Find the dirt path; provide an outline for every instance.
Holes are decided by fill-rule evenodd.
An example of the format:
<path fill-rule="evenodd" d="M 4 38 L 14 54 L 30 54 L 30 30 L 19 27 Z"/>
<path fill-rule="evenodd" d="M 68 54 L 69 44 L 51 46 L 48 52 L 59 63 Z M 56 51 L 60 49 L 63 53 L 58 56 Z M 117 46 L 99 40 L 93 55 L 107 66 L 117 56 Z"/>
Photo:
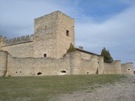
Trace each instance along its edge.
<path fill-rule="evenodd" d="M 112 85 L 104 85 L 103 87 L 97 88 L 91 92 L 88 90 L 89 91 L 76 92 L 72 94 L 63 94 L 54 98 L 51 99 L 51 101 L 135 101 L 135 76 L 128 76 L 128 78 L 116 83 Z"/>

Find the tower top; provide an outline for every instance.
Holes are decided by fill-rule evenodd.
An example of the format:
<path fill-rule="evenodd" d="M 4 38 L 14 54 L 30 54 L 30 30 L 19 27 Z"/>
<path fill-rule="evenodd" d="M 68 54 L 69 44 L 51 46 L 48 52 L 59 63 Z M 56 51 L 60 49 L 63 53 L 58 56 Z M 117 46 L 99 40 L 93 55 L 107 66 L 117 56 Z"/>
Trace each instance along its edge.
<path fill-rule="evenodd" d="M 35 20 L 48 16 L 52 15 L 56 15 L 60 14 L 68 17 L 71 19 L 74 19 L 69 16 L 58 10 L 59 11 L 55 11 L 51 13 L 44 15 L 34 19 Z"/>

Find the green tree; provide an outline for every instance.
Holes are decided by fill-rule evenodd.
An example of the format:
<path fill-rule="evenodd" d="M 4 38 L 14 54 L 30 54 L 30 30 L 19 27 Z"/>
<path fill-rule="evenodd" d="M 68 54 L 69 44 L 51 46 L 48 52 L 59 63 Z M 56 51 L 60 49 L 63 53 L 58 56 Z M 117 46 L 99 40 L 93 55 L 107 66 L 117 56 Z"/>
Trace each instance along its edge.
<path fill-rule="evenodd" d="M 113 59 L 108 49 L 107 51 L 105 47 L 104 47 L 101 52 L 101 56 L 105 57 L 104 58 L 104 62 L 108 63 L 112 63 L 113 61 Z"/>

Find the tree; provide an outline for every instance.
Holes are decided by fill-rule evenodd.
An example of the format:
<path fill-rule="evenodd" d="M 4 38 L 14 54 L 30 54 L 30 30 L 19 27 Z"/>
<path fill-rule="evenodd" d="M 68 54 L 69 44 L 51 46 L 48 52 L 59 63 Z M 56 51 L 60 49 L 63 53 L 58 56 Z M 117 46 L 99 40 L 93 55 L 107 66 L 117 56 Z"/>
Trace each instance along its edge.
<path fill-rule="evenodd" d="M 113 61 L 113 59 L 108 49 L 108 52 L 105 47 L 104 47 L 101 52 L 101 56 L 105 57 L 104 58 L 104 62 L 108 63 L 112 63 Z"/>

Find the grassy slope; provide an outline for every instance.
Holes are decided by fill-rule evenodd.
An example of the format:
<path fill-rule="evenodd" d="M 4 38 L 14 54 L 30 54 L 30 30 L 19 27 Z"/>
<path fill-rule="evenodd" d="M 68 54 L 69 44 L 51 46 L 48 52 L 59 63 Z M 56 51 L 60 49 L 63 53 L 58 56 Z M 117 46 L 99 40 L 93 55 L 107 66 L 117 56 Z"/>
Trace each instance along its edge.
<path fill-rule="evenodd" d="M 82 75 L 78 76 L 61 76 L 43 77 L 1 77 L 0 80 L 0 101 L 46 101 L 49 99 L 47 98 L 57 94 L 67 93 L 71 93 L 74 91 L 89 89 L 94 87 L 94 84 L 99 84 L 99 85 L 108 83 L 112 83 L 120 79 L 126 77 L 123 75 Z"/>

